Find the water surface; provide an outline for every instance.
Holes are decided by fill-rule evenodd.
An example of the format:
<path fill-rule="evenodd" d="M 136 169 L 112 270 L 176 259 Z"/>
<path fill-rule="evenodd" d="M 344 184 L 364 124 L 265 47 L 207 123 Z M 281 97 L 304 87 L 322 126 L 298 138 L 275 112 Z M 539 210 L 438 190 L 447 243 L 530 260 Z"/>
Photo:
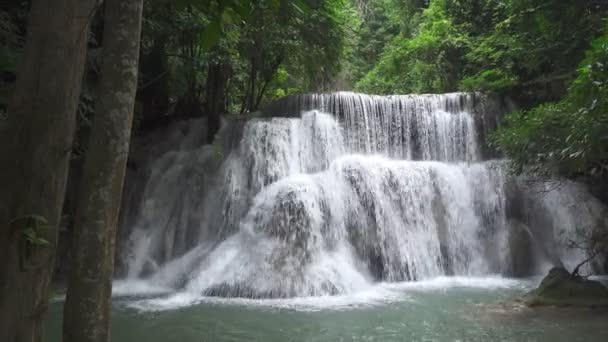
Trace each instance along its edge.
<path fill-rule="evenodd" d="M 209 298 L 186 293 L 163 293 L 162 289 L 151 287 L 143 283 L 117 283 L 114 304 L 112 326 L 112 341 L 117 342 L 144 341 L 148 342 L 233 341 L 511 341 L 535 341 L 542 342 L 565 341 L 608 342 L 608 315 L 599 311 L 566 309 L 520 310 L 500 304 L 520 295 L 536 284 L 537 280 L 520 281 L 497 278 L 484 278 L 442 277 L 434 280 L 414 283 L 384 284 L 373 286 L 369 290 L 346 296 L 261 300 Z M 60 341 L 60 317 L 62 302 L 54 302 L 51 307 L 49 326 L 50 341 Z"/>

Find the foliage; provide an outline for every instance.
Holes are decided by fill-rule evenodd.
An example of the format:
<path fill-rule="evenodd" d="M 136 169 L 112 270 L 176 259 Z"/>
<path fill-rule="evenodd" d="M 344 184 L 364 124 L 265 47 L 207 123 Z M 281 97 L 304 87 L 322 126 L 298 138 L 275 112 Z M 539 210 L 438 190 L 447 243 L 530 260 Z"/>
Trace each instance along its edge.
<path fill-rule="evenodd" d="M 517 84 L 517 79 L 515 75 L 509 74 L 503 70 L 499 69 L 487 69 L 473 76 L 468 76 L 462 80 L 462 88 L 469 90 L 481 90 L 495 92 L 503 92 L 513 87 Z"/>
<path fill-rule="evenodd" d="M 349 21 L 350 25 L 350 31 L 355 36 L 351 39 L 352 49 L 352 53 L 346 61 L 349 75 L 348 76 L 351 81 L 356 81 L 360 79 L 372 69 L 378 60 L 384 48 L 400 31 L 399 12 L 394 8 L 392 0 L 382 0 L 378 1 L 361 2 L 357 4 L 359 7 L 351 12 Z"/>
<path fill-rule="evenodd" d="M 541 105 L 530 110 L 513 113 L 507 116 L 506 125 L 495 134 L 494 140 L 503 151 L 510 156 L 517 171 L 528 171 L 541 176 L 560 174 L 572 177 L 580 175 L 605 178 L 608 174 L 608 111 L 608 35 L 604 35 L 594 41 L 585 58 L 578 68 L 577 76 L 570 87 L 567 95 L 562 101 Z"/>
<path fill-rule="evenodd" d="M 213 0 L 181 1 L 155 0 L 148 6 L 144 17 L 143 58 L 142 68 L 149 75 L 144 75 L 154 87 L 155 75 L 167 78 L 166 96 L 178 102 L 189 102 L 188 111 L 219 99 L 226 111 L 243 113 L 257 110 L 260 105 L 277 97 L 297 92 L 320 90 L 326 87 L 338 70 L 343 51 L 345 10 L 349 2 L 345 0 L 317 1 L 311 0 L 267 0 L 251 1 L 237 0 L 225 1 Z M 146 57 L 155 55 L 155 62 L 150 66 Z M 183 115 L 197 115 L 195 112 Z"/>
<path fill-rule="evenodd" d="M 593 0 L 208 0 L 148 0 L 145 7 L 140 75 L 138 124 L 159 119 L 250 112 L 277 98 L 297 93 L 352 89 L 370 93 L 391 94 L 459 91 L 463 90 L 493 92 L 513 96 L 526 109 L 506 117 L 507 127 L 498 133 L 493 141 L 513 158 L 516 169 L 546 173 L 605 175 L 605 103 L 603 38 L 596 40 L 590 50 L 592 40 L 601 35 L 608 12 L 608 2 Z M 23 40 L 23 11 L 25 2 L 0 9 L 0 71 L 12 72 Z M 86 82 L 80 108 L 89 114 L 94 109 L 93 82 Z M 5 102 L 4 90 L 12 87 L 0 84 L 0 116 Z"/>
<path fill-rule="evenodd" d="M 463 81 L 464 89 L 470 89 L 502 92 L 511 91 L 528 99 L 541 100 L 555 100 L 562 96 L 565 85 L 572 77 L 574 69 L 583 56 L 583 52 L 589 44 L 591 38 L 599 33 L 596 25 L 603 11 L 591 11 L 591 1 L 557 0 L 548 1 L 532 0 L 524 1 L 520 0 L 494 4 L 495 21 L 487 32 L 474 38 L 474 47 L 466 56 L 470 64 L 467 77 Z"/>
<path fill-rule="evenodd" d="M 359 67 L 358 72 L 364 73 L 356 82 L 355 88 L 362 91 L 376 93 L 442 92 L 458 90 L 488 91 L 512 95 L 526 104 L 537 104 L 549 100 L 556 100 L 563 96 L 576 68 L 591 40 L 600 33 L 601 23 L 608 10 L 608 4 L 591 0 L 451 0 L 405 1 L 376 1 L 384 5 L 385 12 L 396 13 L 397 19 L 383 21 L 378 32 L 387 32 L 397 23 L 401 30 L 388 39 L 360 38 L 371 46 L 380 41 L 387 41 L 370 69 Z"/>
<path fill-rule="evenodd" d="M 12 220 L 10 224 L 15 225 L 19 224 L 23 226 L 19 226 L 21 234 L 27 243 L 36 246 L 46 246 L 50 244 L 49 241 L 41 237 L 41 230 L 46 229 L 51 229 L 47 219 L 39 215 L 27 215 Z"/>
<path fill-rule="evenodd" d="M 468 39 L 453 22 L 445 10 L 441 1 L 434 1 L 422 13 L 421 22 L 411 38 L 402 34 L 395 37 L 385 48 L 377 65 L 362 79 L 357 83 L 356 88 L 361 91 L 386 94 L 393 93 L 426 92 L 442 92 L 456 90 L 460 71 L 462 67 L 462 55 L 469 44 Z"/>

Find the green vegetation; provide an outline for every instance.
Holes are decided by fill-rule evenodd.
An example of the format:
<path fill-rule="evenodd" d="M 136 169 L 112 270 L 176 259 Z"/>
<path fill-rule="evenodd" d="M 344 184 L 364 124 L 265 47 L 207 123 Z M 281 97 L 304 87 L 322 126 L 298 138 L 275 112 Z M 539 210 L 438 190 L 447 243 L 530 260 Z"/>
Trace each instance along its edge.
<path fill-rule="evenodd" d="M 314 0 L 263 0 L 257 1 L 235 0 L 226 1 L 212 0 L 178 1 L 152 0 L 147 2 L 144 11 L 141 47 L 140 77 L 137 98 L 135 129 L 140 130 L 164 124 L 168 120 L 205 116 L 211 116 L 217 123 L 219 115 L 229 113 L 246 113 L 256 111 L 263 105 L 280 97 L 300 92 L 319 91 L 333 89 L 334 76 L 339 73 L 342 60 L 346 53 L 347 27 L 356 14 L 349 0 L 318 1 Z M 27 9 L 31 1 L 20 1 L 0 8 L 0 112 L 5 111 L 16 73 L 16 63 L 23 49 Z M 99 82 L 100 54 L 103 43 L 102 33 L 104 20 L 102 11 L 97 11 L 92 23 L 85 83 L 80 98 L 80 127 L 89 129 L 95 101 L 93 94 Z"/>
<path fill-rule="evenodd" d="M 470 40 L 459 31 L 447 14 L 441 2 L 432 2 L 429 7 L 421 12 L 418 18 L 420 22 L 412 34 L 403 33 L 396 36 L 386 45 L 380 59 L 373 69 L 357 82 L 356 88 L 361 91 L 384 94 L 397 93 L 430 92 L 442 92 L 456 90 L 459 76 L 462 65 L 462 59 Z M 409 27 L 402 27 L 406 33 Z"/>
<path fill-rule="evenodd" d="M 33 245 L 41 246 L 45 246 L 51 243 L 40 236 L 39 230 L 46 229 L 52 229 L 48 222 L 44 217 L 37 215 L 30 215 L 22 217 L 18 218 L 11 221 L 11 224 L 15 225 L 19 222 L 24 222 L 24 226 L 22 228 L 22 234 L 25 240 L 29 243 Z"/>
<path fill-rule="evenodd" d="M 517 170 L 531 172 L 543 177 L 547 177 L 559 174 L 573 177 L 582 175 L 606 179 L 608 172 L 608 64 L 608 35 L 604 35 L 594 41 L 585 58 L 578 68 L 577 76 L 564 99 L 558 102 L 543 104 L 530 110 L 513 113 L 506 117 L 506 125 L 495 134 L 495 141 L 511 158 Z"/>
<path fill-rule="evenodd" d="M 398 20 L 388 21 L 385 27 L 391 27 L 397 23 L 401 31 L 387 42 L 373 68 L 357 82 L 355 88 L 360 91 L 378 93 L 441 92 L 460 90 L 478 90 L 503 93 L 507 93 L 532 103 L 549 99 L 556 99 L 563 95 L 564 85 L 571 79 L 590 42 L 601 33 L 602 23 L 605 18 L 606 6 L 596 1 L 555 0 L 551 1 L 530 0 L 526 1 L 468 0 L 398 1 L 381 1 L 385 13 L 400 13 Z"/>
<path fill-rule="evenodd" d="M 296 93 L 338 90 L 354 90 L 368 93 L 387 94 L 463 91 L 483 91 L 509 95 L 525 108 L 562 100 L 577 74 L 577 67 L 594 40 L 603 34 L 608 6 L 605 2 L 594 0 L 327 0 L 233 0 L 227 1 L 207 0 L 185 1 L 152 0 L 145 5 L 144 14 L 139 88 L 137 94 L 136 131 L 180 118 L 251 112 L 278 98 Z M 0 82 L 0 108 L 6 108 L 12 77 L 21 50 L 28 0 L 0 9 L 0 72 L 9 82 Z M 98 14 L 93 23 L 86 83 L 81 98 L 82 125 L 89 122 L 94 102 L 92 94 L 96 85 L 103 18 Z"/>
<path fill-rule="evenodd" d="M 246 113 L 257 110 L 261 105 L 279 97 L 303 91 L 322 90 L 330 76 L 337 73 L 344 46 L 344 20 L 342 14 L 347 5 L 346 0 L 322 1 L 180 1 L 155 0 L 146 7 L 144 15 L 142 73 L 144 82 L 150 89 L 139 90 L 143 119 L 171 112 L 178 116 L 195 116 L 216 112 Z M 170 108 L 173 101 L 178 104 L 174 108 Z"/>
<path fill-rule="evenodd" d="M 558 306 L 581 307 L 604 307 L 608 306 L 608 289 L 600 282 L 586 279 L 577 275 L 573 275 L 563 268 L 555 267 L 549 271 L 548 275 L 543 279 L 538 288 L 531 291 L 523 297 L 524 303 L 529 306 Z"/>

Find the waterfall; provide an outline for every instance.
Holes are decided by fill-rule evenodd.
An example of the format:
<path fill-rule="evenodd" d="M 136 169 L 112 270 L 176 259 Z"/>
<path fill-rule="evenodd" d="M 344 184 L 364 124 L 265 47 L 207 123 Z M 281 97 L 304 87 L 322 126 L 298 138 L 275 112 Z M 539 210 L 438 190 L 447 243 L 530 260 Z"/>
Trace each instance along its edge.
<path fill-rule="evenodd" d="M 501 113 L 513 109 L 513 105 L 506 101 L 475 93 L 456 93 L 437 95 L 414 95 L 380 96 L 344 92 L 329 94 L 312 94 L 287 97 L 278 101 L 265 109 L 265 114 L 271 116 L 299 116 L 303 112 L 314 110 L 333 114 L 341 123 L 344 128 L 349 147 L 365 153 L 380 153 L 394 158 L 405 159 L 455 161 L 472 161 L 496 157 L 495 152 L 490 150 L 486 144 L 477 145 L 485 140 L 487 134 L 496 128 Z"/>
<path fill-rule="evenodd" d="M 222 129 L 214 146 L 196 145 L 197 130 L 185 133 L 186 145 L 164 153 L 149 163 L 143 192 L 133 222 L 128 228 L 128 242 L 120 253 L 130 278 L 145 278 L 160 285 L 206 295 L 258 298 L 330 295 L 354 292 L 376 282 L 415 281 L 445 275 L 531 274 L 550 264 L 564 263 L 569 265 L 581 255 L 564 248 L 580 222 L 592 225 L 605 216 L 603 207 L 583 190 L 572 184 L 560 189 L 547 190 L 548 196 L 535 197 L 520 179 L 514 179 L 507 172 L 505 163 L 483 142 L 488 133 L 496 127 L 505 105 L 480 94 L 457 93 L 441 95 L 373 96 L 351 93 L 337 93 L 289 97 L 268 108 L 262 116 L 228 124 Z"/>

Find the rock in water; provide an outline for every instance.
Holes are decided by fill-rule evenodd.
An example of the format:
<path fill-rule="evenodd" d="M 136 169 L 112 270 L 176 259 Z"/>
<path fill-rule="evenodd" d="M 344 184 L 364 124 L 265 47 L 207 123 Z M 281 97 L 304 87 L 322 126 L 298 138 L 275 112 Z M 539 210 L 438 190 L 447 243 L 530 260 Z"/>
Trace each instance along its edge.
<path fill-rule="evenodd" d="M 565 269 L 561 267 L 553 267 L 542 281 L 538 288 L 526 294 L 524 301 L 529 306 L 568 306 L 587 307 L 608 306 L 608 288 L 598 281 L 589 280 L 581 277 L 574 277 Z"/>

